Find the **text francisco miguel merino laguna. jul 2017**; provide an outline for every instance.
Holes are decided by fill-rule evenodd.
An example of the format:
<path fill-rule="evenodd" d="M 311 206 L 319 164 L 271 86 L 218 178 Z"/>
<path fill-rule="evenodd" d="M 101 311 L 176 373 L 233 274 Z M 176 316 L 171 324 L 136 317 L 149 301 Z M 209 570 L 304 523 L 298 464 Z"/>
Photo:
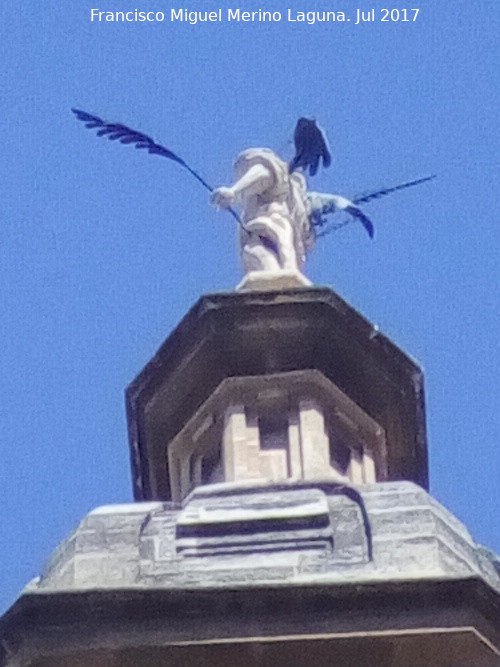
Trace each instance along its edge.
<path fill-rule="evenodd" d="M 355 9 L 347 12 L 338 10 L 318 11 L 298 11 L 290 9 L 282 11 L 270 11 L 261 9 L 254 11 L 246 11 L 240 8 L 232 9 L 197 10 L 169 8 L 164 11 L 142 11 L 138 9 L 127 11 L 108 11 L 93 7 L 90 11 L 91 22 L 150 22 L 172 22 L 187 23 L 193 25 L 207 23 L 229 23 L 290 22 L 307 23 L 311 25 L 317 22 L 346 23 L 351 22 L 355 25 L 372 22 L 416 22 L 420 10 L 416 8 L 374 8 L 365 10 Z"/>

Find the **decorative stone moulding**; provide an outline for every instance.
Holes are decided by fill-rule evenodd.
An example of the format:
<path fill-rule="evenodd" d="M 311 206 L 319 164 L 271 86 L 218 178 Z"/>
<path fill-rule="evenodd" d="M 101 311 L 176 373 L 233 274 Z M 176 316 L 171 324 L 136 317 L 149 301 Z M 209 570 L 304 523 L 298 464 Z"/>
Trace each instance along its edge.
<path fill-rule="evenodd" d="M 312 286 L 311 281 L 304 276 L 301 272 L 282 270 L 278 272 L 274 271 L 251 271 L 246 274 L 236 288 L 237 291 L 274 291 L 302 287 L 308 287 Z"/>
<path fill-rule="evenodd" d="M 303 479 L 329 479 L 358 484 L 380 481 L 409 480 L 427 488 L 428 482 L 423 376 L 418 365 L 329 288 L 301 287 L 277 290 L 244 291 L 206 295 L 197 302 L 126 391 L 127 409 L 135 500 L 180 500 L 198 485 L 220 481 Z"/>
<path fill-rule="evenodd" d="M 327 479 L 356 484 L 387 480 L 387 456 L 384 430 L 319 371 L 308 370 L 262 376 L 226 378 L 165 449 L 168 465 L 173 501 L 180 501 L 199 485 L 226 481 L 265 480 L 269 481 Z"/>
<path fill-rule="evenodd" d="M 336 482 L 288 481 L 273 483 L 227 483 L 196 488 L 181 504 L 165 502 L 135 503 L 102 507 L 92 511 L 58 548 L 41 575 L 30 583 L 0 622 L 0 664 L 10 667 L 183 667 L 190 665 L 301 667 L 395 666 L 414 667 L 497 667 L 500 659 L 500 565 L 498 557 L 474 542 L 464 525 L 419 487 L 409 482 L 389 482 L 363 486 L 359 493 L 362 503 L 345 494 Z M 367 521 L 363 520 L 361 506 L 366 507 Z"/>

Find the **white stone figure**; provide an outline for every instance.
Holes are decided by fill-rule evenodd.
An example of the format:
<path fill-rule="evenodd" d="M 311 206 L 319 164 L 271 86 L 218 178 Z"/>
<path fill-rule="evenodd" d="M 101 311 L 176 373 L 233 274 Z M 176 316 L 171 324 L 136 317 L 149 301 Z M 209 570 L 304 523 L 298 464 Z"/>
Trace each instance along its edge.
<path fill-rule="evenodd" d="M 295 154 L 289 165 L 268 148 L 249 149 L 240 154 L 235 163 L 236 182 L 230 187 L 220 187 L 215 190 L 182 158 L 168 148 L 157 143 L 151 137 L 120 123 L 110 122 L 81 110 L 73 109 L 73 114 L 90 129 L 97 129 L 97 135 L 145 150 L 150 154 L 164 157 L 183 167 L 204 187 L 212 193 L 212 201 L 217 207 L 227 209 L 240 223 L 240 249 L 246 276 L 237 289 L 277 289 L 311 284 L 302 273 L 306 253 L 312 248 L 314 240 L 353 221 L 361 222 L 372 239 L 374 234 L 374 225 L 358 206 L 385 195 L 432 180 L 435 176 L 429 176 L 371 192 L 350 199 L 337 195 L 306 191 L 305 172 L 314 177 L 321 163 L 325 168 L 331 165 L 331 157 L 325 133 L 314 119 L 299 118 L 294 133 Z M 348 215 L 337 223 L 330 223 L 326 216 L 341 216 Z M 240 203 L 243 209 L 241 219 L 231 206 Z"/>
<path fill-rule="evenodd" d="M 310 284 L 302 274 L 306 253 L 312 246 L 314 236 L 311 228 L 305 178 L 301 170 L 289 174 L 289 165 L 268 148 L 254 148 L 241 152 L 234 165 L 235 183 L 230 187 L 219 187 L 212 193 L 212 203 L 219 208 L 227 209 L 234 204 L 241 204 L 242 210 L 239 238 L 242 263 L 246 273 L 264 272 L 277 278 L 282 274 L 296 275 L 300 284 Z"/>

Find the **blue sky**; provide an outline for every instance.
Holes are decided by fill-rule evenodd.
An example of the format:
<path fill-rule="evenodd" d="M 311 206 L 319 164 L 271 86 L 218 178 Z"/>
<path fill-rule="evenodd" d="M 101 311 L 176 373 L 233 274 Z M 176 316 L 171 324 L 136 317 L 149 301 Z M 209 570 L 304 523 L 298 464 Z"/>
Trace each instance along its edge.
<path fill-rule="evenodd" d="M 354 24 L 356 9 L 383 8 L 369 3 L 261 5 L 251 0 L 241 7 L 248 10 L 344 10 L 352 22 L 315 24 L 279 23 L 91 23 L 89 9 L 169 11 L 173 5 L 110 0 L 108 5 L 46 0 L 42 3 L 7 3 L 1 25 L 3 150 L 0 171 L 1 216 L 0 425 L 2 436 L 0 491 L 2 540 L 0 610 L 5 609 L 60 542 L 89 510 L 99 505 L 132 500 L 123 391 L 201 293 L 233 288 L 240 278 L 234 219 L 211 209 L 206 193 L 186 172 L 166 160 L 96 138 L 70 115 L 72 106 L 139 128 L 178 152 L 216 186 L 230 181 L 232 159 L 244 148 L 264 144 L 291 158 L 293 129 L 299 115 L 315 116 L 329 134 L 334 164 L 310 182 L 311 188 L 348 195 L 435 172 L 436 181 L 365 206 L 377 229 L 373 241 L 355 224 L 321 240 L 308 261 L 307 273 L 315 283 L 330 285 L 421 364 L 425 370 L 432 494 L 466 523 L 474 538 L 500 552 L 498 482 L 500 469 L 499 364 L 498 79 L 497 3 L 484 0 L 473 3 L 422 0 L 417 22 Z M 238 7 L 226 1 L 185 5 L 194 10 Z"/>

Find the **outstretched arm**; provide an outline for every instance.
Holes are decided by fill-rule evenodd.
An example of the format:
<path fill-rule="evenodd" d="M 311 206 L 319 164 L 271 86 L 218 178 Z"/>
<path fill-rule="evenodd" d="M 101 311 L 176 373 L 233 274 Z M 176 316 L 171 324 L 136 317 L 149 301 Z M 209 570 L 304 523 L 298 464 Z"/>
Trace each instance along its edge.
<path fill-rule="evenodd" d="M 261 194 L 273 185 L 273 176 L 270 170 L 262 164 L 255 164 L 246 172 L 230 187 L 221 187 L 214 190 L 211 199 L 212 203 L 219 208 L 227 208 L 233 204 L 248 196 Z"/>

